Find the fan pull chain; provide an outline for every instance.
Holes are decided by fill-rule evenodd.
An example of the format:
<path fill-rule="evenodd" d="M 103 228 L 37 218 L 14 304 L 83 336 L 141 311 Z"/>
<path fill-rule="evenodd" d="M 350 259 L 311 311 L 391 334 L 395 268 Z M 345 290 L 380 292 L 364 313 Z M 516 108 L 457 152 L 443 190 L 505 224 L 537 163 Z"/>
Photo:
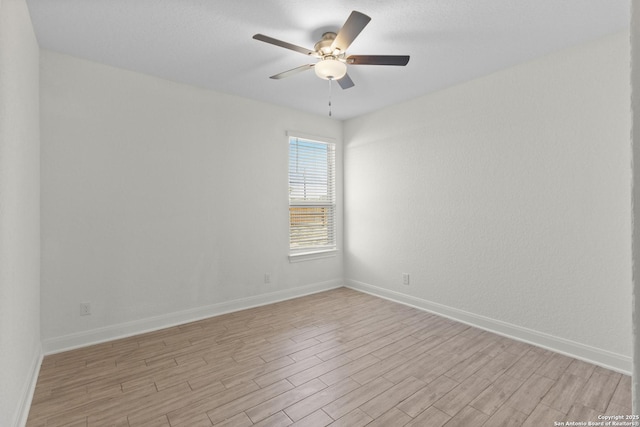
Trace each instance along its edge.
<path fill-rule="evenodd" d="M 333 79 L 329 79 L 329 100 L 328 102 L 329 112 L 328 114 L 330 118 L 332 115 L 332 105 L 331 101 L 332 87 L 332 83 Z"/>

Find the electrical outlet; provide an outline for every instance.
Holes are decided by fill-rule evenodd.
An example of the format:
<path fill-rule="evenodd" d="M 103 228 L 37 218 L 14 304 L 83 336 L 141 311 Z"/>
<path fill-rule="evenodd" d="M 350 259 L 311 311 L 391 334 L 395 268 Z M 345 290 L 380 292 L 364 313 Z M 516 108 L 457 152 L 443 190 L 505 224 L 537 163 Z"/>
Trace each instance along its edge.
<path fill-rule="evenodd" d="M 409 273 L 402 273 L 402 277 L 403 285 L 407 285 L 407 287 L 410 283 L 410 277 Z"/>
<path fill-rule="evenodd" d="M 88 302 L 83 302 L 85 303 L 80 303 L 80 315 L 82 316 L 91 315 L 91 304 Z"/>
<path fill-rule="evenodd" d="M 264 283 L 267 284 L 271 283 L 271 275 L 269 273 L 265 273 L 264 276 Z"/>

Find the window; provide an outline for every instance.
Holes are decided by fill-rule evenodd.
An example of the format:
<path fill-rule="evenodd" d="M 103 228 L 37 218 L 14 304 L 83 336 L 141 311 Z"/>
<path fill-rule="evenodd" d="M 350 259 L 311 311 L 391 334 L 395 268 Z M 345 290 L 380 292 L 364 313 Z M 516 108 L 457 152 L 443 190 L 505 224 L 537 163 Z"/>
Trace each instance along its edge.
<path fill-rule="evenodd" d="M 336 249 L 335 215 L 336 209 L 335 184 L 335 144 L 289 136 L 289 190 L 290 256 L 331 251 Z"/>

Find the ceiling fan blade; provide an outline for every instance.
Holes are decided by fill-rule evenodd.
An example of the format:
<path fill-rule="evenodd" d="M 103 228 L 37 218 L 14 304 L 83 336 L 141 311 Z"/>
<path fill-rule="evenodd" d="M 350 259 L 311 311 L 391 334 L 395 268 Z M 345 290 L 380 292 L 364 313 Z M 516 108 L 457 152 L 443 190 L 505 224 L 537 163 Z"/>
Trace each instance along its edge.
<path fill-rule="evenodd" d="M 254 39 L 268 43 L 274 45 L 295 51 L 307 55 L 312 56 L 316 56 L 316 52 L 312 50 L 289 43 L 261 34 L 256 34 L 252 37 Z"/>
<path fill-rule="evenodd" d="M 371 19 L 370 17 L 357 11 L 352 11 L 347 20 L 337 34 L 337 35 L 331 46 L 332 50 L 339 48 L 342 52 L 346 51 L 351 44 L 368 23 Z"/>
<path fill-rule="evenodd" d="M 410 56 L 406 55 L 351 55 L 345 59 L 349 65 L 384 65 L 405 66 L 409 62 Z"/>
<path fill-rule="evenodd" d="M 287 71 L 282 72 L 278 74 L 274 75 L 269 78 L 273 79 L 280 79 L 285 78 L 290 76 L 307 70 L 313 68 L 315 64 L 306 64 Z"/>
<path fill-rule="evenodd" d="M 348 74 L 345 74 L 341 79 L 337 80 L 338 83 L 342 89 L 346 89 L 350 88 L 354 86 L 353 82 Z"/>

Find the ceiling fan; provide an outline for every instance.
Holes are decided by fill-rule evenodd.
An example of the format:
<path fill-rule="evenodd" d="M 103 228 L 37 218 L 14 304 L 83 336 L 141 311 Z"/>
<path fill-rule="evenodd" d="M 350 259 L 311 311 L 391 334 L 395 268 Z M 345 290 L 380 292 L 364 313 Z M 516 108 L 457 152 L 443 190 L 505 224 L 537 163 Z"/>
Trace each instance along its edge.
<path fill-rule="evenodd" d="M 324 33 L 321 40 L 316 43 L 313 50 L 302 47 L 261 34 L 254 34 L 254 39 L 295 51 L 320 60 L 314 64 L 308 64 L 271 76 L 272 79 L 281 79 L 313 68 L 317 76 L 326 80 L 336 80 L 343 90 L 354 86 L 353 82 L 347 73 L 347 65 L 384 65 L 405 66 L 411 57 L 404 55 L 351 55 L 347 56 L 346 51 L 355 39 L 369 22 L 372 18 L 356 10 L 352 12 L 342 27 L 337 33 L 331 32 Z"/>

